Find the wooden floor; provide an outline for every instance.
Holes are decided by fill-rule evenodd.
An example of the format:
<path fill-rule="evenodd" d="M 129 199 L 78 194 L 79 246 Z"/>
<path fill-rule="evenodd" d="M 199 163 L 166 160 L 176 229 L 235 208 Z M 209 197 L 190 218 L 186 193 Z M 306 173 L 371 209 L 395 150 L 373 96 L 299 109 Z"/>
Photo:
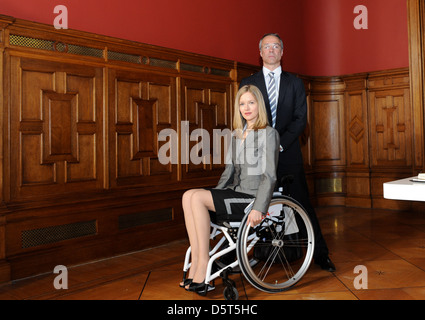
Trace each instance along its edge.
<path fill-rule="evenodd" d="M 316 265 L 312 265 L 302 280 L 290 290 L 282 293 L 268 294 L 254 289 L 239 273 L 231 277 L 236 281 L 241 300 L 276 300 L 307 299 L 348 300 L 425 299 L 425 213 L 418 213 L 334 207 L 317 209 L 322 229 L 331 252 L 331 257 L 338 271 L 331 273 L 320 270 Z M 52 273 L 16 281 L 0 286 L 0 300 L 45 300 L 49 299 L 70 300 L 192 300 L 204 299 L 223 300 L 221 280 L 217 279 L 216 290 L 203 297 L 177 287 L 182 275 L 183 256 L 187 246 L 186 240 L 180 240 L 161 247 L 76 266 L 68 266 L 68 289 L 55 290 L 53 283 L 59 274 Z M 355 278 L 361 274 L 353 271 L 358 264 L 367 267 L 367 289 L 357 290 L 354 285 Z"/>

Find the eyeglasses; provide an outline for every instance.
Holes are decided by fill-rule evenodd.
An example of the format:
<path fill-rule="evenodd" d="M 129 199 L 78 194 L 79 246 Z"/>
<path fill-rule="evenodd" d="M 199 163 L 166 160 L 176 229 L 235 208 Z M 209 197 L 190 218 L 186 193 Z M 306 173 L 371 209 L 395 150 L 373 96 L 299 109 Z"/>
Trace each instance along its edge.
<path fill-rule="evenodd" d="M 263 49 L 268 50 L 272 48 L 276 50 L 281 49 L 281 46 L 278 44 L 266 44 L 262 46 Z"/>

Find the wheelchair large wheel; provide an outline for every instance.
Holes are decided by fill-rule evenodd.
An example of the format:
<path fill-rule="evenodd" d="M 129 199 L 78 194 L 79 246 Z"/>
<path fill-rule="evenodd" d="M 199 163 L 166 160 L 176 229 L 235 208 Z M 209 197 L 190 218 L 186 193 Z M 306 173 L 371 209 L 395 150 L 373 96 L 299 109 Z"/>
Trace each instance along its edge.
<path fill-rule="evenodd" d="M 262 291 L 271 293 L 283 291 L 293 286 L 301 279 L 308 269 L 312 260 L 314 248 L 314 234 L 312 225 L 306 212 L 300 204 L 293 199 L 283 195 L 274 197 L 271 201 L 267 215 L 260 224 L 253 228 L 246 225 L 248 214 L 244 217 L 239 228 L 236 249 L 240 269 L 247 280 L 256 288 Z"/>

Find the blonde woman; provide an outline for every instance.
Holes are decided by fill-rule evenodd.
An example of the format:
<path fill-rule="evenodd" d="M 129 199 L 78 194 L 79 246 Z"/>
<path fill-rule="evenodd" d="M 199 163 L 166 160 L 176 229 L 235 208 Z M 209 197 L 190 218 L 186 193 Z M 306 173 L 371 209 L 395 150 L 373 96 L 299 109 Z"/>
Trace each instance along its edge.
<path fill-rule="evenodd" d="M 276 130 L 269 126 L 263 96 L 258 88 L 251 85 L 241 87 L 236 96 L 233 123 L 234 130 L 228 152 L 226 156 L 226 167 L 215 189 L 192 189 L 185 192 L 182 201 L 186 227 L 191 248 L 191 266 L 188 276 L 180 285 L 190 291 L 200 293 L 206 288 L 204 283 L 209 256 L 209 245 L 210 221 L 217 223 L 222 223 L 226 221 L 241 221 L 243 217 L 246 206 L 255 199 L 249 215 L 247 223 L 253 226 L 257 225 L 266 213 L 273 193 L 276 181 L 276 172 L 279 150 L 279 136 Z M 214 288 L 210 285 L 209 290 Z"/>

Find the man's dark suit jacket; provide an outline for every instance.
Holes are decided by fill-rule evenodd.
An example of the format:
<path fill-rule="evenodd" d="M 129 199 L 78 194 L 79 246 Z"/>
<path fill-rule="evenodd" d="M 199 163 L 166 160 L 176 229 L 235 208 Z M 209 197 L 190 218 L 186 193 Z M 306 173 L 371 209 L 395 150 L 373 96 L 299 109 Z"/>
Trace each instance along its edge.
<path fill-rule="evenodd" d="M 280 144 L 283 148 L 285 152 L 280 152 L 279 157 L 279 166 L 292 165 L 303 165 L 303 162 L 299 137 L 304 130 L 307 119 L 307 106 L 303 81 L 295 76 L 282 70 L 279 92 L 279 98 L 277 108 L 276 125 L 275 129 L 278 131 L 280 138 Z M 262 70 L 242 80 L 239 87 L 250 84 L 258 87 L 262 93 L 264 98 L 270 124 L 272 123 L 271 116 L 270 107 L 265 80 Z"/>
<path fill-rule="evenodd" d="M 310 202 L 308 188 L 303 166 L 303 161 L 299 137 L 305 128 L 307 120 L 307 106 L 303 81 L 292 74 L 282 71 L 279 90 L 279 98 L 277 108 L 276 128 L 280 137 L 280 144 L 285 151 L 279 153 L 277 178 L 279 182 L 282 177 L 288 175 L 292 175 L 294 179 L 290 186 L 290 195 L 299 202 L 307 211 L 313 225 L 316 243 L 315 245 L 314 258 L 327 257 L 329 253 L 326 242 L 321 232 L 321 228 L 314 209 Z M 270 106 L 263 72 L 262 70 L 240 81 L 240 87 L 249 84 L 257 86 L 263 94 L 269 119 L 269 123 L 271 123 L 271 117 Z"/>

